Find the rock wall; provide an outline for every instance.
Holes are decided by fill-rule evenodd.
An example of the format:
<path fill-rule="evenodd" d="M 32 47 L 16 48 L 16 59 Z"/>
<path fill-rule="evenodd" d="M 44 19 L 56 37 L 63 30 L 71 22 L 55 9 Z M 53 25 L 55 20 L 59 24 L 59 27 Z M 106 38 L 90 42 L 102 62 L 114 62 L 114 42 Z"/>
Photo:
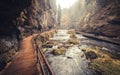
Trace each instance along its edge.
<path fill-rule="evenodd" d="M 48 0 L 31 0 L 31 4 L 30 7 L 29 7 L 25 9 L 21 12 L 21 16 L 19 17 L 17 21 L 18 21 L 17 23 L 23 23 L 19 25 L 21 27 L 19 27 L 23 36 L 29 35 L 36 32 L 36 31 L 40 31 L 40 32 L 48 30 L 54 27 L 55 25 L 55 20 L 56 22 L 55 18 L 56 12 L 55 4 L 55 0 L 54 1 Z M 22 18 L 24 20 L 21 22 Z"/>
<path fill-rule="evenodd" d="M 14 36 L 2 37 L 0 39 L 0 71 L 4 68 L 9 61 L 11 61 L 12 56 L 18 51 L 18 45 L 19 47 L 18 42 L 15 36 L 13 35 Z"/>
<path fill-rule="evenodd" d="M 26 37 L 37 32 L 42 32 L 54 28 L 56 19 L 55 20 L 56 11 L 56 7 L 55 9 L 56 4 L 55 3 L 56 0 L 52 1 L 54 0 L 2 0 L 0 3 L 1 12 L 0 13 L 0 70 L 2 70 L 5 66 L 12 58 L 14 54 L 18 51 L 19 41 L 23 39 L 22 38 Z"/>
<path fill-rule="evenodd" d="M 16 22 L 17 21 L 16 19 L 21 15 L 19 14 L 23 11 L 22 10 L 30 6 L 30 0 L 23 0 L 25 1 L 21 0 L 23 1 L 19 0 L 2 0 L 0 3 L 1 12 L 0 13 L 0 70 L 2 70 L 5 66 L 11 59 L 13 55 L 14 55 L 17 50 L 18 52 L 18 42 L 20 39 L 20 29 L 19 31 L 18 26 Z"/>
<path fill-rule="evenodd" d="M 71 11 L 75 11 L 71 13 L 70 12 L 70 16 L 73 22 L 74 22 L 74 26 L 75 26 L 77 31 L 80 31 L 90 33 L 97 35 L 100 35 L 111 38 L 118 40 L 116 41 L 120 40 L 120 15 L 119 17 L 120 13 L 119 14 L 120 10 L 120 1 L 118 0 L 77 0 L 77 2 L 68 10 Z"/>

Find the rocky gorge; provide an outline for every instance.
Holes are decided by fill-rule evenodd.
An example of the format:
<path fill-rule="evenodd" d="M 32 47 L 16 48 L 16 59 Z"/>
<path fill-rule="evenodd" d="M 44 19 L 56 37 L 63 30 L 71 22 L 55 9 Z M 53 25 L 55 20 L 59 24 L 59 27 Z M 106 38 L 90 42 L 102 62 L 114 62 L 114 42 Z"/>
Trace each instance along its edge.
<path fill-rule="evenodd" d="M 62 5 L 55 3 L 60 0 L 1 0 L 0 5 L 0 75 L 6 70 L 6 67 L 11 67 L 11 62 L 13 67 L 15 69 L 14 67 L 20 67 L 18 66 L 14 66 L 15 57 L 20 54 L 24 54 L 24 56 L 25 56 L 24 52 L 29 52 L 28 42 L 29 44 L 32 52 L 30 52 L 32 54 L 36 56 L 34 52 L 36 52 L 36 48 L 33 48 L 33 42 L 30 41 L 34 39 L 38 42 L 36 44 L 38 45 L 43 52 L 51 67 L 55 74 L 56 75 L 119 75 L 120 73 L 120 49 L 120 14 L 120 1 L 118 0 L 76 0 L 75 3 L 68 8 L 62 8 Z M 21 58 L 18 63 L 19 65 L 21 60 L 23 60 L 21 61 L 27 60 L 21 55 Z M 35 59 L 35 65 L 37 64 L 36 59 L 38 58 L 36 57 L 31 57 Z M 24 39 L 28 41 L 24 47 Z M 24 49 L 25 51 L 22 51 L 21 44 L 21 42 Z M 64 1 L 59 1 L 65 3 L 67 1 L 66 0 Z M 26 67 L 26 63 L 23 64 L 23 66 Z M 23 75 L 26 75 L 23 69 Z M 16 70 L 15 70 L 14 74 L 17 74 Z M 26 56 L 27 59 L 30 56 Z M 10 75 L 12 75 L 12 72 L 10 72 Z"/>

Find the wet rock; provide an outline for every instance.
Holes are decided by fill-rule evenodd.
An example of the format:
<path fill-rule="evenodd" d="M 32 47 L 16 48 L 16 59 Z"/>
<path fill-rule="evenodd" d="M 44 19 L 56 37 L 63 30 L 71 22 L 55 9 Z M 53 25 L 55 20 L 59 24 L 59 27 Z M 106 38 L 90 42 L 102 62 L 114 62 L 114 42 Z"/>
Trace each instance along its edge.
<path fill-rule="evenodd" d="M 90 60 L 95 59 L 98 57 L 96 53 L 92 51 L 87 52 L 85 54 L 87 59 L 92 59 Z"/>
<path fill-rule="evenodd" d="M 83 52 L 87 51 L 85 50 L 87 49 L 82 49 Z"/>
<path fill-rule="evenodd" d="M 94 75 L 102 75 L 101 72 L 97 71 L 93 69 L 89 69 L 85 71 L 86 75 L 91 75 L 89 74 Z"/>
<path fill-rule="evenodd" d="M 44 53 L 48 50 L 46 48 L 43 48 L 43 53 Z"/>
<path fill-rule="evenodd" d="M 72 57 L 69 56 L 66 58 L 70 59 L 74 59 Z"/>
<path fill-rule="evenodd" d="M 81 57 L 82 58 L 86 55 L 82 54 Z"/>

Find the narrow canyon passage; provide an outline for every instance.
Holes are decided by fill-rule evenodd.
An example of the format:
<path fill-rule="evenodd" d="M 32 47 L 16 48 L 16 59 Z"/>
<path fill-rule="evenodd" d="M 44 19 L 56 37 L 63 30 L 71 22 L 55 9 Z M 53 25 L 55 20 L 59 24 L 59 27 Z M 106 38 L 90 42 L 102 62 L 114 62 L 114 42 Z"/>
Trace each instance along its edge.
<path fill-rule="evenodd" d="M 120 0 L 1 0 L 0 5 L 0 75 L 119 75 L 120 73 Z"/>

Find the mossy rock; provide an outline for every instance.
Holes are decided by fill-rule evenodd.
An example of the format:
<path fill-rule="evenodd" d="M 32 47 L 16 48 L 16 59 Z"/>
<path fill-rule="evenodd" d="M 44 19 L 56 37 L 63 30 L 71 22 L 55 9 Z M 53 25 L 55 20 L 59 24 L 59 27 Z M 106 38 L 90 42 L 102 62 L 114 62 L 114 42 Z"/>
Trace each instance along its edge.
<path fill-rule="evenodd" d="M 66 48 L 62 47 L 63 48 L 54 49 L 53 52 L 54 55 L 61 55 L 65 53 L 66 52 Z"/>
<path fill-rule="evenodd" d="M 56 41 L 51 40 L 46 43 L 48 44 L 57 45 L 59 43 Z"/>
<path fill-rule="evenodd" d="M 120 60 L 119 59 L 115 59 L 111 58 L 110 54 L 105 52 L 99 49 L 101 48 L 97 47 L 95 48 L 86 48 L 85 50 L 85 54 L 87 59 L 92 59 L 92 61 L 90 63 L 89 68 L 93 69 L 100 72 L 102 75 L 119 75 L 120 73 Z"/>
<path fill-rule="evenodd" d="M 96 53 L 92 51 L 87 52 L 85 54 L 87 59 L 92 59 L 90 60 L 95 59 L 98 57 Z"/>
<path fill-rule="evenodd" d="M 70 34 L 70 38 L 77 38 L 76 34 L 74 33 L 72 34 Z"/>
<path fill-rule="evenodd" d="M 64 44 L 64 47 L 67 48 L 71 47 L 75 44 Z"/>
<path fill-rule="evenodd" d="M 74 44 L 75 45 L 80 43 L 78 39 L 73 38 L 71 39 L 70 39 L 66 42 L 69 44 Z"/>
<path fill-rule="evenodd" d="M 96 70 L 97 70 L 103 74 L 101 75 L 119 75 L 120 73 L 120 60 L 117 60 L 109 58 L 99 58 L 94 60 L 93 60 L 90 65 L 90 67 Z"/>
<path fill-rule="evenodd" d="M 45 48 L 52 48 L 53 46 L 53 44 L 49 44 L 48 42 L 44 42 L 43 44 L 42 42 L 42 47 Z"/>
<path fill-rule="evenodd" d="M 69 34 L 73 34 L 76 33 L 74 29 L 70 29 L 70 31 L 69 29 L 67 33 Z"/>
<path fill-rule="evenodd" d="M 47 50 L 47 48 L 43 48 L 43 52 L 44 54 Z"/>

